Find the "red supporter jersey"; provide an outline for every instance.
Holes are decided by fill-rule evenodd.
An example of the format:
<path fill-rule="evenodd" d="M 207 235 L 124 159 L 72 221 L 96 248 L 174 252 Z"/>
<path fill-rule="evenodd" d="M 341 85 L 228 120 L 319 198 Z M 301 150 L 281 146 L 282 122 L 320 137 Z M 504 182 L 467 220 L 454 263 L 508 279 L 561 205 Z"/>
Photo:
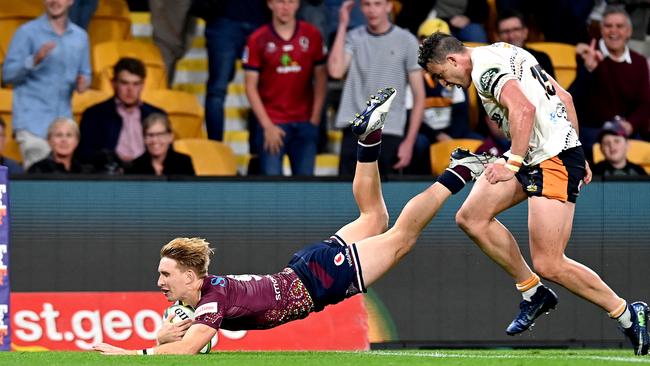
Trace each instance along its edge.
<path fill-rule="evenodd" d="M 259 72 L 258 90 L 266 111 L 273 122 L 277 124 L 291 122 L 302 122 L 310 119 L 313 100 L 313 73 L 315 66 L 323 64 L 326 60 L 326 53 L 321 35 L 317 29 L 309 23 L 298 21 L 293 36 L 288 40 L 282 39 L 275 31 L 271 24 L 264 25 L 250 35 L 243 56 L 244 69 L 249 70 L 254 70 Z"/>
<path fill-rule="evenodd" d="M 196 307 L 194 323 L 207 325 L 215 329 L 240 330 L 268 329 L 293 320 L 305 318 L 314 308 L 313 302 L 306 288 L 292 269 L 286 268 L 283 272 L 271 275 L 236 275 L 220 276 L 210 275 L 205 278 L 201 291 L 201 297 Z"/>

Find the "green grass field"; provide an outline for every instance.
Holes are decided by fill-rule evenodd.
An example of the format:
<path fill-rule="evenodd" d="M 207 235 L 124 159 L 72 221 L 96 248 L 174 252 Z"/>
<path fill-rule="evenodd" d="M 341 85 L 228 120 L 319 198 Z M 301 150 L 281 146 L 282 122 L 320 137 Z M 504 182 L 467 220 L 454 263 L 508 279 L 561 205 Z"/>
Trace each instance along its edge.
<path fill-rule="evenodd" d="M 0 365 L 6 366 L 15 365 L 25 366 L 34 365 L 42 366 L 69 365 L 161 365 L 196 366 L 217 365 L 271 365 L 284 366 L 307 365 L 333 365 L 337 366 L 354 365 L 428 365 L 445 366 L 449 365 L 462 366 L 466 365 L 497 366 L 523 365 L 576 366 L 650 364 L 650 357 L 633 357 L 630 350 L 539 350 L 535 350 L 411 350 L 355 352 L 232 352 L 214 353 L 207 355 L 177 356 L 104 356 L 90 352 L 14 352 L 0 353 Z"/>

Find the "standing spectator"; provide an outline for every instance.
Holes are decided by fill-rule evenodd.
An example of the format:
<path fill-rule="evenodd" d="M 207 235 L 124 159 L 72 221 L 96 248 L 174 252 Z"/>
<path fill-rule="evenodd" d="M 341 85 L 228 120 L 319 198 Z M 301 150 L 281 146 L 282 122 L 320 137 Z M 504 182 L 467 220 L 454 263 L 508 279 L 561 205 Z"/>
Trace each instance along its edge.
<path fill-rule="evenodd" d="M 264 0 L 224 0 L 217 16 L 206 21 L 205 36 L 208 55 L 208 68 L 209 73 L 206 90 L 205 106 L 206 116 L 206 126 L 208 138 L 219 141 L 223 140 L 224 126 L 224 106 L 228 83 L 233 79 L 235 68 L 235 61 L 241 56 L 248 36 L 256 29 L 266 22 L 268 18 L 268 10 Z"/>
<path fill-rule="evenodd" d="M 151 14 L 151 22 L 153 30 L 153 40 L 160 50 L 164 61 L 168 79 L 167 83 L 169 87 L 173 84 L 177 62 L 183 57 L 190 47 L 196 28 L 196 18 L 190 15 L 189 12 L 192 4 L 192 0 L 176 0 L 172 1 L 164 0 L 149 0 L 149 6 Z"/>
<path fill-rule="evenodd" d="M 602 124 L 619 116 L 619 122 L 626 131 L 627 136 L 639 136 L 649 139 L 648 123 L 650 119 L 650 88 L 648 65 L 645 57 L 628 48 L 627 43 L 632 33 L 631 21 L 624 9 L 616 7 L 608 7 L 604 13 L 601 25 L 601 39 L 597 42 L 593 39 L 590 45 L 579 44 L 576 49 L 579 61 L 576 79 L 569 89 L 574 96 L 580 123 L 580 138 L 589 160 L 591 160 L 591 149 L 596 140 Z"/>
<path fill-rule="evenodd" d="M 537 60 L 539 64 L 547 74 L 555 78 L 554 68 L 551 59 L 545 52 L 539 51 L 533 49 L 527 48 L 525 44 L 528 38 L 528 33 L 529 31 L 522 14 L 513 10 L 505 10 L 499 13 L 496 26 L 498 35 L 500 41 L 508 43 L 524 49 L 533 55 Z"/>
<path fill-rule="evenodd" d="M 293 175 L 309 176 L 314 174 L 314 167 L 317 150 L 318 135 L 321 113 L 326 93 L 327 75 L 323 40 L 317 28 L 303 21 L 297 21 L 295 16 L 299 5 L 299 0 L 267 0 L 272 13 L 272 22 L 255 31 L 249 38 L 244 58 L 246 92 L 256 118 L 264 131 L 257 139 L 263 139 L 263 148 L 259 149 L 261 170 L 263 175 L 282 175 L 282 162 L 285 152 L 289 156 Z"/>
<path fill-rule="evenodd" d="M 112 83 L 115 93 L 113 97 L 90 107 L 82 114 L 80 126 L 81 130 L 81 139 L 79 149 L 79 155 L 83 162 L 92 163 L 97 171 L 112 173 L 118 168 L 140 156 L 145 150 L 141 121 L 153 112 L 165 114 L 162 110 L 141 101 L 141 94 L 146 74 L 145 66 L 140 60 L 132 58 L 122 58 L 114 66 Z"/>
<path fill-rule="evenodd" d="M 85 30 L 87 30 L 90 22 L 98 6 L 99 0 L 74 0 L 74 1 L 69 11 L 69 17 L 71 21 L 79 26 Z"/>
<path fill-rule="evenodd" d="M 48 128 L 47 136 L 48 142 L 51 148 L 51 152 L 49 156 L 35 163 L 29 168 L 28 173 L 83 173 L 82 165 L 74 158 L 74 153 L 79 143 L 80 135 L 78 126 L 75 121 L 68 118 L 56 118 Z"/>
<path fill-rule="evenodd" d="M 68 21 L 68 11 L 74 0 L 44 0 L 45 14 L 19 27 L 13 37 L 8 49 L 2 72 L 4 82 L 12 84 L 14 88 L 13 107 L 13 125 L 16 139 L 20 148 L 25 168 L 49 155 L 50 148 L 46 140 L 48 125 L 57 117 L 72 117 L 71 106 L 71 97 L 74 89 L 80 92 L 86 91 L 90 81 L 90 69 L 88 37 L 85 31 L 76 25 Z"/>
<path fill-rule="evenodd" d="M 615 121 L 608 121 L 603 126 L 599 134 L 600 150 L 606 159 L 596 164 L 593 169 L 593 174 L 606 177 L 613 176 L 647 176 L 646 172 L 642 167 L 627 160 L 627 155 L 629 148 L 626 132 L 622 125 Z"/>
<path fill-rule="evenodd" d="M 141 156 L 134 160 L 132 165 L 126 169 L 125 174 L 162 175 L 195 175 L 191 157 L 187 155 L 177 152 L 173 148 L 173 135 L 170 121 L 166 115 L 158 113 L 153 113 L 143 120 L 144 140 L 146 150 Z"/>
<path fill-rule="evenodd" d="M 11 175 L 20 174 L 24 172 L 24 171 L 21 165 L 17 162 L 13 160 L 2 155 L 1 154 L 4 150 L 6 139 L 6 124 L 4 120 L 0 116 L 0 165 L 6 166 L 8 168 L 8 172 L 11 177 Z"/>
<path fill-rule="evenodd" d="M 328 69 L 331 77 L 338 79 L 345 78 L 343 91 L 336 121 L 336 127 L 344 129 L 339 169 L 339 176 L 352 176 L 355 169 L 357 140 L 349 128 L 349 122 L 364 104 L 363 97 L 385 87 L 394 87 L 398 92 L 386 119 L 382 140 L 382 150 L 379 162 L 381 174 L 394 173 L 410 165 L 414 145 L 423 117 L 424 95 L 424 84 L 420 68 L 417 63 L 418 42 L 415 36 L 406 30 L 392 24 L 389 19 L 392 9 L 392 3 L 388 0 L 361 0 L 361 7 L 367 21 L 367 27 L 357 27 L 348 33 L 347 29 L 354 1 L 348 0 L 341 6 L 338 29 L 328 61 Z M 408 131 L 404 137 L 407 119 L 405 101 L 406 89 L 410 84 L 413 94 L 413 106 L 409 118 Z"/>

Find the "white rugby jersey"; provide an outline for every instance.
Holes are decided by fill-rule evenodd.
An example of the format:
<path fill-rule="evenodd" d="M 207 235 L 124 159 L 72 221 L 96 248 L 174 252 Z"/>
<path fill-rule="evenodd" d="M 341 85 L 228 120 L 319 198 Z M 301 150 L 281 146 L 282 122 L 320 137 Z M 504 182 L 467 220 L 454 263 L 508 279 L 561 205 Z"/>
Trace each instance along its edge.
<path fill-rule="evenodd" d="M 487 113 L 499 126 L 509 139 L 511 139 L 508 117 L 508 109 L 498 101 L 503 87 L 508 80 L 516 79 L 520 82 L 522 90 L 536 109 L 533 128 L 529 143 L 529 148 L 524 160 L 525 165 L 535 165 L 556 155 L 565 150 L 581 145 L 576 132 L 569 121 L 566 108 L 557 95 L 555 89 L 535 58 L 528 52 L 518 47 L 505 43 L 496 43 L 492 45 L 474 48 L 471 57 L 473 68 L 471 77 Z"/>

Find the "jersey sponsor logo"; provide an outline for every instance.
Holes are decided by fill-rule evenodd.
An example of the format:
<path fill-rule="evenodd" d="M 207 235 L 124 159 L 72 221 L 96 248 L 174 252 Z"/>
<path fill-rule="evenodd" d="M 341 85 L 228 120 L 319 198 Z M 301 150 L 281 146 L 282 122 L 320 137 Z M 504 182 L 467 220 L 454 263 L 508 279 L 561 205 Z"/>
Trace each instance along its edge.
<path fill-rule="evenodd" d="M 212 302 L 204 304 L 203 304 L 196 309 L 195 313 L 195 317 L 206 314 L 211 313 L 218 313 L 218 303 L 216 302 Z"/>
<path fill-rule="evenodd" d="M 225 287 L 226 283 L 226 279 L 225 278 L 220 276 L 216 276 L 211 279 L 211 283 L 214 287 L 215 286 Z"/>
<path fill-rule="evenodd" d="M 345 255 L 342 253 L 338 253 L 334 258 L 334 263 L 336 266 L 340 266 L 345 260 Z"/>
<path fill-rule="evenodd" d="M 281 65 L 276 68 L 277 73 L 282 74 L 295 73 L 299 73 L 302 69 L 300 65 L 294 60 L 291 57 L 288 53 L 284 53 L 281 57 L 280 61 Z"/>
<path fill-rule="evenodd" d="M 293 50 L 294 48 L 292 44 L 286 44 L 282 46 L 282 51 L 287 52 L 289 52 Z"/>
<path fill-rule="evenodd" d="M 499 69 L 499 68 L 494 67 L 496 68 L 491 68 L 485 71 L 480 77 L 480 84 L 482 89 L 486 91 L 489 91 L 493 82 L 493 80 L 500 70 Z"/>
<path fill-rule="evenodd" d="M 269 278 L 273 286 L 273 288 L 275 296 L 275 300 L 279 301 L 280 299 L 281 301 L 281 295 L 280 286 L 278 282 L 273 276 L 269 276 Z"/>

